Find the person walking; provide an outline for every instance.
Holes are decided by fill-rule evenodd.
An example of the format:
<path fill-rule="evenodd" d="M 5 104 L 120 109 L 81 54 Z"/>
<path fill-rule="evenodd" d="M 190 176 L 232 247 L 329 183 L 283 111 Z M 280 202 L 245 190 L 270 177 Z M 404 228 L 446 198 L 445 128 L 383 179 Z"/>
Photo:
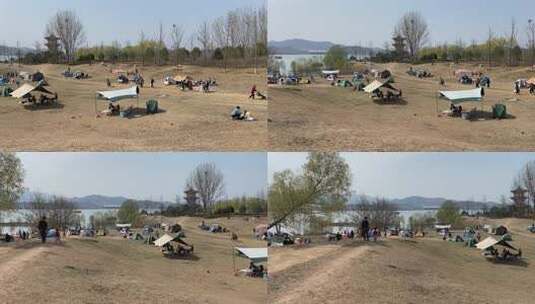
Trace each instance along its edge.
<path fill-rule="evenodd" d="M 40 221 L 39 220 L 38 227 L 41 238 L 42 243 L 46 243 L 46 239 L 48 230 L 48 224 L 44 215 Z"/>
<path fill-rule="evenodd" d="M 362 236 L 364 240 L 369 241 L 369 224 L 368 217 L 364 217 L 364 219 L 361 224 L 361 230 Z"/>

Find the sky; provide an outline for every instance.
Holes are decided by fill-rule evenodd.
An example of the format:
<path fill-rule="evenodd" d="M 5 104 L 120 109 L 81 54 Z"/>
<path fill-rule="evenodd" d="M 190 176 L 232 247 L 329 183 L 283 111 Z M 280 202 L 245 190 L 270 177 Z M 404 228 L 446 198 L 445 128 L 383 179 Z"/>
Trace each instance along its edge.
<path fill-rule="evenodd" d="M 266 189 L 267 177 L 267 158 L 266 153 L 17 153 L 25 170 L 25 187 L 34 192 L 38 192 L 69 197 L 79 197 L 94 194 L 113 196 L 122 196 L 134 199 L 151 199 L 159 201 L 161 197 L 165 201 L 174 201 L 177 194 L 182 195 L 186 181 L 190 173 L 197 165 L 207 162 L 214 162 L 224 175 L 226 193 L 228 198 L 244 195 L 255 195 Z"/>
<path fill-rule="evenodd" d="M 513 16 L 518 24 L 520 38 L 526 37 L 526 27 L 529 19 L 535 19 L 535 10 L 531 9 L 533 5 L 533 0 L 510 0 L 506 1 L 490 0 L 449 0 L 445 1 L 429 0 L 376 0 L 372 1 L 362 0 L 269 0 L 268 10 L 269 26 L 269 40 L 274 41 L 297 38 L 319 41 L 330 41 L 338 44 L 353 45 L 360 44 L 368 47 L 371 40 L 374 47 L 382 47 L 386 41 L 390 41 L 394 27 L 403 14 L 409 11 L 418 11 L 425 17 L 430 29 L 430 40 L 441 42 L 449 41 L 453 42 L 460 38 L 469 43 L 474 39 L 481 41 L 487 37 L 490 25 L 496 34 L 504 34 L 510 32 L 511 23 Z"/>
<path fill-rule="evenodd" d="M 514 178 L 524 165 L 529 161 L 535 160 L 535 153 L 342 153 L 350 167 L 353 175 L 352 190 L 359 194 L 365 194 L 374 197 L 382 197 L 392 199 L 413 196 L 436 197 L 458 200 L 474 199 L 474 200 L 499 202 L 501 195 L 509 196 Z M 299 172 L 307 157 L 307 153 L 269 153 L 268 160 L 268 174 L 270 182 L 274 173 L 289 169 Z"/>
<path fill-rule="evenodd" d="M 244 7 L 258 7 L 264 5 L 266 0 L 215 0 L 193 1 L 160 0 L 156 1 L 138 0 L 121 1 L 117 0 L 45 0 L 23 0 L 19 1 L 7 0 L 0 0 L 0 5 L 3 13 L 0 19 L 0 26 L 3 30 L 0 35 L 0 45 L 4 42 L 8 45 L 16 46 L 18 40 L 22 46 L 33 47 L 36 41 L 42 41 L 47 23 L 52 16 L 57 12 L 58 8 L 72 10 L 79 16 L 84 26 L 88 44 L 109 43 L 116 40 L 122 43 L 129 41 L 133 43 L 139 39 L 142 29 L 147 37 L 156 37 L 159 30 L 159 23 L 162 22 L 165 31 L 169 32 L 173 24 L 181 25 L 186 29 L 187 37 L 191 35 L 200 23 L 226 15 L 227 11 Z"/>

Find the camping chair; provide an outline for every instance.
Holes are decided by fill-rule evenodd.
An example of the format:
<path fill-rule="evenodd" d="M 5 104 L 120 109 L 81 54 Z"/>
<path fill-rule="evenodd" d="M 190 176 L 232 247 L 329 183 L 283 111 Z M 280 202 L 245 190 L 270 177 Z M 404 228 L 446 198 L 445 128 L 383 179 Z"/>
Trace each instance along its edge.
<path fill-rule="evenodd" d="M 152 100 L 148 100 L 146 104 L 146 110 L 147 114 L 154 114 L 158 113 L 158 101 L 151 99 Z"/>
<path fill-rule="evenodd" d="M 495 119 L 505 119 L 507 116 L 507 110 L 505 105 L 503 104 L 497 104 L 492 107 L 493 117 Z"/>

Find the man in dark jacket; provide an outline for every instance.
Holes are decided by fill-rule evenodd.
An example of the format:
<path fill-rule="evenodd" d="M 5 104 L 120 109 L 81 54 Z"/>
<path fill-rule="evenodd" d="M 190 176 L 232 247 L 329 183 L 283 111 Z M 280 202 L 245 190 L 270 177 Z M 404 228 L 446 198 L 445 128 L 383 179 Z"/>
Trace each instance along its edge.
<path fill-rule="evenodd" d="M 40 221 L 39 220 L 38 227 L 41 238 L 43 244 L 44 242 L 45 244 L 48 231 L 48 226 L 45 215 L 44 215 Z"/>
<path fill-rule="evenodd" d="M 369 234 L 368 236 L 369 228 L 369 222 L 367 217 L 364 217 L 364 219 L 361 224 L 361 228 L 362 236 L 364 240 L 369 241 Z"/>

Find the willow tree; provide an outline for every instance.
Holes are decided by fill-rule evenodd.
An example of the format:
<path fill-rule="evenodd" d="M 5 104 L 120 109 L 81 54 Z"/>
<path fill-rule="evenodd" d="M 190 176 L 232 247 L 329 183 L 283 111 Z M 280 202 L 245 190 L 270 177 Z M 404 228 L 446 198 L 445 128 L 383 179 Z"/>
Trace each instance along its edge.
<path fill-rule="evenodd" d="M 0 210 L 13 209 L 20 198 L 24 191 L 23 180 L 24 182 L 24 170 L 21 161 L 15 154 L 9 153 L 4 153 L 0 152 Z"/>
<path fill-rule="evenodd" d="M 290 222 L 298 216 L 305 214 L 310 214 L 315 211 L 323 213 L 328 213 L 342 210 L 346 205 L 351 183 L 351 174 L 349 166 L 343 158 L 337 153 L 317 152 L 310 153 L 304 166 L 302 174 L 297 174 L 289 170 L 282 171 L 274 174 L 272 183 L 269 190 L 268 203 L 268 209 L 271 222 L 268 229 L 286 222 Z"/>

